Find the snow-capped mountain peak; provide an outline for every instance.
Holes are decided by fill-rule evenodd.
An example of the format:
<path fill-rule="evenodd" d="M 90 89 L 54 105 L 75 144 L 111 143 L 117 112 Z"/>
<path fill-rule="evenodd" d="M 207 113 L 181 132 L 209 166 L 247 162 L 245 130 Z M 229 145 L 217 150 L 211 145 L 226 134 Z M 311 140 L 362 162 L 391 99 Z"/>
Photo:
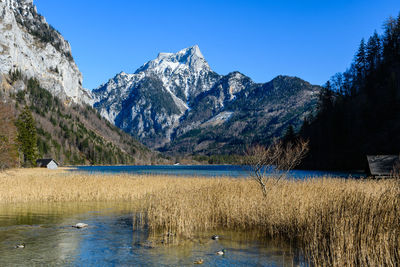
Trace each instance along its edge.
<path fill-rule="evenodd" d="M 153 128 L 162 130 L 166 138 L 157 141 L 158 145 L 162 145 L 170 140 L 170 136 L 175 128 L 179 125 L 179 120 L 191 106 L 191 102 L 200 94 L 208 90 L 220 79 L 221 76 L 212 71 L 200 50 L 198 46 L 194 45 L 174 53 L 159 53 L 156 58 L 146 63 L 133 74 L 129 74 L 122 72 L 109 81 L 93 91 L 95 106 L 102 114 L 112 122 L 118 125 L 132 125 L 132 121 L 137 121 L 137 127 L 135 126 L 136 135 L 141 137 L 149 135 L 149 131 L 154 132 Z M 135 102 L 133 107 L 131 102 Z M 135 104 L 140 102 L 140 106 Z"/>
<path fill-rule="evenodd" d="M 204 57 L 201 52 L 199 47 L 196 43 L 196 45 L 180 50 L 177 54 L 180 54 L 187 55 L 187 54 L 199 57 L 200 58 L 204 58 Z"/>
<path fill-rule="evenodd" d="M 210 67 L 199 49 L 198 45 L 194 45 L 194 46 L 187 48 L 181 50 L 176 53 L 167 53 L 163 52 L 158 54 L 157 58 L 148 62 L 138 69 L 135 73 L 144 72 L 150 72 L 159 73 L 168 70 L 171 74 L 178 70 L 187 70 L 191 72 L 211 71 Z"/>
<path fill-rule="evenodd" d="M 176 53 L 176 56 L 179 60 L 179 62 L 184 63 L 189 65 L 197 63 L 201 63 L 196 65 L 205 65 L 209 68 L 208 64 L 200 50 L 199 46 L 198 45 L 194 45 L 194 46 L 184 49 L 183 49 Z"/>
<path fill-rule="evenodd" d="M 159 53 L 155 61 L 159 62 L 164 61 L 178 62 L 182 64 L 189 64 L 194 61 L 199 60 L 205 61 L 203 54 L 202 54 L 198 45 L 195 45 L 181 50 L 176 53 L 169 53 L 163 52 Z"/>

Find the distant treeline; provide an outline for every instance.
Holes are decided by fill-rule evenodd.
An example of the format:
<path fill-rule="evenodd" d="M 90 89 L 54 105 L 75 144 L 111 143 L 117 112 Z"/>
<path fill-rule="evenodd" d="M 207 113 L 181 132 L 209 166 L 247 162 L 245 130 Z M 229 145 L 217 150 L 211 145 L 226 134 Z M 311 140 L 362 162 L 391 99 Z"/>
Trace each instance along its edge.
<path fill-rule="evenodd" d="M 384 32 L 381 36 L 375 32 L 367 41 L 362 40 L 353 62 L 345 72 L 335 74 L 325 85 L 320 95 L 317 116 L 306 118 L 299 134 L 303 138 L 310 140 L 310 153 L 303 163 L 302 167 L 317 169 L 363 169 L 365 165 L 365 156 L 369 154 L 399 154 L 400 148 L 400 14 L 396 19 L 391 17 L 384 24 Z"/>

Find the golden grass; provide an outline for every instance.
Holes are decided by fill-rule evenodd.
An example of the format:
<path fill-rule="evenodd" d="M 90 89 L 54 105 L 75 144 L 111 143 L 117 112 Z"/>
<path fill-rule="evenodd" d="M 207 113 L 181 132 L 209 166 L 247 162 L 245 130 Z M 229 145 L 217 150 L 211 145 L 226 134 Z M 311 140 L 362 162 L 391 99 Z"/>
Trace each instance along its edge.
<path fill-rule="evenodd" d="M 280 237 L 296 242 L 315 265 L 320 266 L 398 266 L 400 261 L 400 191 L 398 183 L 393 180 L 353 180 L 326 178 L 301 181 L 269 181 L 267 198 L 263 196 L 257 183 L 244 179 L 214 178 L 183 178 L 159 176 L 104 175 L 87 175 L 42 169 L 14 170 L 0 174 L 0 203 L 11 203 L 41 201 L 51 202 L 68 201 L 138 201 L 149 229 L 155 232 L 170 232 L 189 237 L 200 231 L 207 231 L 220 229 L 258 232 L 261 238 Z"/>
<path fill-rule="evenodd" d="M 319 266 L 397 266 L 400 262 L 400 193 L 394 181 L 363 181 L 327 178 L 302 181 L 284 181 L 277 183 L 271 180 L 267 186 L 269 190 L 266 199 L 257 185 L 247 180 L 221 179 L 193 179 L 191 184 L 173 184 L 159 192 L 149 195 L 145 207 L 148 226 L 154 231 L 168 231 L 190 236 L 197 232 L 220 228 L 244 231 L 258 231 L 261 237 L 282 237 L 295 242 L 303 248 L 310 261 Z"/>
<path fill-rule="evenodd" d="M 162 177 L 153 179 L 153 183 L 149 183 L 146 176 L 132 176 L 124 174 L 118 175 L 86 175 L 74 172 L 68 172 L 63 169 L 57 170 L 38 169 L 15 169 L 0 173 L 0 203 L 48 202 L 63 202 L 67 201 L 74 202 L 78 201 L 82 202 L 105 201 L 134 201 L 144 197 L 148 193 L 163 189 Z"/>

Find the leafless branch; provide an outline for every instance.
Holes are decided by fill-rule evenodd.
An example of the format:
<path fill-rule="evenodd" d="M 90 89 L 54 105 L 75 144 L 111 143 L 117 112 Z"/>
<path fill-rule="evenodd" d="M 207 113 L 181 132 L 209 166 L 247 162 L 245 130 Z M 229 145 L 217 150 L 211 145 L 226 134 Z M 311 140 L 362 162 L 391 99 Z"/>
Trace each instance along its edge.
<path fill-rule="evenodd" d="M 308 141 L 299 140 L 296 142 L 284 145 L 281 141 L 274 141 L 270 146 L 266 147 L 260 145 L 256 145 L 246 150 L 242 163 L 249 170 L 251 178 L 255 180 L 260 186 L 265 197 L 267 194 L 267 181 L 269 177 L 276 177 L 278 181 L 286 176 L 288 172 L 300 164 L 308 151 Z"/>

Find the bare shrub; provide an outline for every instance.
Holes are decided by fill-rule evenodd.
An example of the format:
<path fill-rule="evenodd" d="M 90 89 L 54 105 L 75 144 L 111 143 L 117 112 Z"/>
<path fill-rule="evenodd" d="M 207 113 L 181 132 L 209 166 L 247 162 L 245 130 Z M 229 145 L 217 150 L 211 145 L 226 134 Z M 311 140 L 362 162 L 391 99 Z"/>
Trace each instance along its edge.
<path fill-rule="evenodd" d="M 277 179 L 277 181 L 286 176 L 288 172 L 300 164 L 302 159 L 304 158 L 309 149 L 308 146 L 308 141 L 300 140 L 292 143 L 290 142 L 285 145 L 282 141 L 274 141 L 270 146 L 266 147 L 260 145 L 256 145 L 246 150 L 242 163 L 250 173 L 251 178 L 255 180 L 260 186 L 264 196 L 267 196 L 267 179 L 273 177 Z"/>

